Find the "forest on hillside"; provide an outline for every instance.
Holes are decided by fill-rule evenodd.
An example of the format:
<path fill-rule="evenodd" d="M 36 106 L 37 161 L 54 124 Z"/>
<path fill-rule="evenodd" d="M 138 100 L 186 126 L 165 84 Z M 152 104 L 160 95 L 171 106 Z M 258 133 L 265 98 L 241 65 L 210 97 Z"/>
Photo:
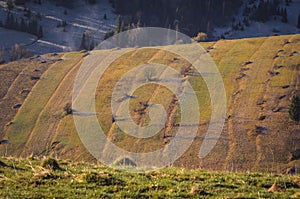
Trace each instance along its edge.
<path fill-rule="evenodd" d="M 133 23 L 139 26 L 156 26 L 174 29 L 192 36 L 196 35 L 199 32 L 205 32 L 209 34 L 215 26 L 223 25 L 227 22 L 232 20 L 233 15 L 236 13 L 243 2 L 242 0 L 230 0 L 232 1 L 224 0 L 146 0 L 110 0 L 115 11 L 123 17 L 123 23 L 125 27 L 129 23 Z"/>
<path fill-rule="evenodd" d="M 279 18 L 284 23 L 288 23 L 288 12 L 287 7 L 293 0 L 250 0 L 246 2 L 239 0 L 151 0 L 109 0 L 115 14 L 120 16 L 116 22 L 116 28 L 107 32 L 104 38 L 105 39 L 117 33 L 130 29 L 138 27 L 162 27 L 172 29 L 186 34 L 192 37 L 196 36 L 200 32 L 206 33 L 209 38 L 213 38 L 213 32 L 215 28 L 230 24 L 235 31 L 242 30 L 250 26 L 251 21 L 255 21 L 265 23 L 274 16 Z M 87 4 L 95 4 L 100 2 L 100 0 L 54 0 L 56 6 L 61 6 L 67 9 L 72 9 L 80 2 L 84 2 Z M 10 29 L 23 30 L 23 29 L 40 37 L 43 35 L 41 28 L 39 29 L 39 24 L 32 32 L 30 27 L 26 28 L 14 24 L 15 20 L 9 20 L 8 16 L 6 22 L 12 21 L 9 23 L 0 24 L 0 25 Z M 25 4 L 31 0 L 7 0 L 8 7 L 14 2 L 16 4 Z M 33 2 L 42 5 L 45 0 L 33 0 Z M 300 27 L 300 14 L 299 12 L 298 27 Z M 107 16 L 105 13 L 102 19 L 107 20 Z M 224 36 L 219 37 L 224 38 Z"/>

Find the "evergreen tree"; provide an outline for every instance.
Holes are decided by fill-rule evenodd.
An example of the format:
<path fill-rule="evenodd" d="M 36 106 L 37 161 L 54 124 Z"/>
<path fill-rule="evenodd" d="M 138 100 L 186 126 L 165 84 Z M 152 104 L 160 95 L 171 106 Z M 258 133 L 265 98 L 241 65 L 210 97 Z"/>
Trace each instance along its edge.
<path fill-rule="evenodd" d="M 12 13 L 10 16 L 10 29 L 14 29 L 15 21 L 14 16 Z"/>
<path fill-rule="evenodd" d="M 116 22 L 115 33 L 116 34 L 120 33 L 121 31 L 121 22 L 122 24 L 121 20 L 121 16 L 119 15 Z"/>
<path fill-rule="evenodd" d="M 8 0 L 7 3 L 7 8 L 10 10 L 14 8 L 14 4 L 13 0 Z"/>
<path fill-rule="evenodd" d="M 92 50 L 95 46 L 93 33 L 89 31 L 85 31 L 82 36 L 80 48 L 80 50 Z"/>
<path fill-rule="evenodd" d="M 1 64 L 5 63 L 4 54 L 4 48 L 2 48 L 4 47 L 0 48 L 0 64 Z"/>
<path fill-rule="evenodd" d="M 282 17 L 282 21 L 283 23 L 287 23 L 288 22 L 287 13 L 286 7 L 283 11 Z"/>
<path fill-rule="evenodd" d="M 43 37 L 43 30 L 41 25 L 39 28 L 38 37 L 41 38 Z"/>
<path fill-rule="evenodd" d="M 292 120 L 298 122 L 300 121 L 300 98 L 297 96 L 293 96 L 291 104 L 289 110 L 289 115 Z"/>
<path fill-rule="evenodd" d="M 10 20 L 10 13 L 8 12 L 5 23 L 5 27 L 8 28 L 9 28 Z"/>
<path fill-rule="evenodd" d="M 83 33 L 80 46 L 80 50 L 82 50 L 86 49 L 86 42 L 85 33 Z"/>
<path fill-rule="evenodd" d="M 27 26 L 23 18 L 21 18 L 20 30 L 24 32 L 28 31 L 27 30 Z"/>
<path fill-rule="evenodd" d="M 18 19 L 16 18 L 13 25 L 13 29 L 16 30 L 20 30 L 20 25 L 19 27 Z"/>
<path fill-rule="evenodd" d="M 292 1 L 290 0 L 285 0 L 286 4 L 286 6 L 289 6 Z"/>
<path fill-rule="evenodd" d="M 86 50 L 92 50 L 95 46 L 93 33 L 91 31 L 87 31 L 85 32 L 86 36 L 85 39 L 86 37 Z"/>
<path fill-rule="evenodd" d="M 249 19 L 248 18 L 244 18 L 243 21 L 244 25 L 248 27 L 250 26 Z"/>
<path fill-rule="evenodd" d="M 5 24 L 5 27 L 9 29 L 13 29 L 15 21 L 14 22 L 14 18 L 13 14 L 12 14 L 9 12 L 8 12 Z"/>
<path fill-rule="evenodd" d="M 300 29 L 300 14 L 299 12 L 298 19 L 297 27 Z"/>
<path fill-rule="evenodd" d="M 115 34 L 114 30 L 109 30 L 109 31 L 105 33 L 104 37 L 104 41 L 105 40 L 111 37 Z"/>

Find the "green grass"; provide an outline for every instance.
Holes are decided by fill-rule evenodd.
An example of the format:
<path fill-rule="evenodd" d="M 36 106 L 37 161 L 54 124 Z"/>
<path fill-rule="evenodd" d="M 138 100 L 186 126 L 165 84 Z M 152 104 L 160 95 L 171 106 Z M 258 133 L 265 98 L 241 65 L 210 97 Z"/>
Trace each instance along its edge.
<path fill-rule="evenodd" d="M 276 175 L 256 173 L 229 173 L 211 172 L 196 170 L 188 170 L 177 168 L 167 168 L 162 170 L 145 173 L 128 173 L 119 171 L 100 165 L 81 163 L 76 163 L 69 161 L 58 161 L 61 170 L 51 170 L 41 167 L 43 161 L 39 160 L 4 158 L 0 160 L 8 165 L 5 167 L 0 167 L 0 198 L 19 198 L 294 198 L 299 197 L 300 176 L 294 176 Z M 268 190 L 275 182 L 283 190 L 279 192 L 268 192 Z"/>
<path fill-rule="evenodd" d="M 63 61 L 56 63 L 49 68 L 42 76 L 38 83 L 33 87 L 33 91 L 31 93 L 27 98 L 22 106 L 22 107 L 14 119 L 14 124 L 7 131 L 6 137 L 13 141 L 14 153 L 15 154 L 19 155 L 26 144 L 32 130 L 35 126 L 38 118 L 43 109 L 57 88 L 67 72 L 81 59 L 82 55 L 78 53 L 70 53 L 65 56 Z M 50 117 L 50 115 L 47 116 Z"/>

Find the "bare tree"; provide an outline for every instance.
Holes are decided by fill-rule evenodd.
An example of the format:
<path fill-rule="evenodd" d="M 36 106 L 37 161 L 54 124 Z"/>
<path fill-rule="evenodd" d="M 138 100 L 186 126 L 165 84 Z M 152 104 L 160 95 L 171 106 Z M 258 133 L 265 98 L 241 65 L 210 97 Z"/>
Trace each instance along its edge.
<path fill-rule="evenodd" d="M 0 64 L 3 64 L 5 62 L 4 55 L 4 48 L 0 48 Z"/>
<path fill-rule="evenodd" d="M 25 49 L 23 45 L 19 44 L 16 44 L 12 47 L 11 52 L 11 60 L 13 61 L 18 60 L 23 58 L 27 58 L 31 56 L 32 55 L 32 51 Z"/>

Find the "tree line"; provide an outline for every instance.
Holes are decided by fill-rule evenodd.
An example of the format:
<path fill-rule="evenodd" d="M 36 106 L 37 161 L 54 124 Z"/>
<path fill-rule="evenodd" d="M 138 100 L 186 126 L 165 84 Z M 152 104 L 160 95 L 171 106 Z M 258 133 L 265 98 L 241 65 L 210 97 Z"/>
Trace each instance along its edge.
<path fill-rule="evenodd" d="M 6 19 L 4 23 L 0 21 L 0 26 L 1 26 L 8 29 L 25 32 L 35 35 L 39 38 L 43 37 L 43 29 L 41 25 L 39 25 L 38 20 L 34 18 L 30 19 L 27 23 L 24 18 L 19 19 L 12 14 L 13 13 L 8 12 Z"/>
<path fill-rule="evenodd" d="M 175 29 L 194 37 L 198 32 L 205 32 L 210 34 L 214 26 L 222 25 L 231 20 L 233 16 L 243 2 L 242 0 L 230 0 L 232 1 L 224 0 L 146 0 L 110 0 L 111 3 L 116 12 L 120 14 L 124 19 L 122 22 L 124 28 L 131 24 L 135 24 L 138 26 L 154 26 Z"/>
<path fill-rule="evenodd" d="M 154 26 L 168 28 L 180 31 L 190 36 L 194 36 L 201 32 L 205 32 L 210 37 L 214 27 L 223 25 L 230 21 L 234 22 L 232 26 L 233 30 L 243 30 L 245 26 L 249 26 L 251 21 L 267 22 L 272 16 L 277 17 L 281 17 L 281 22 L 288 23 L 288 13 L 287 6 L 290 6 L 291 0 L 260 0 L 257 6 L 254 0 L 250 0 L 243 13 L 244 18 L 243 21 L 235 23 L 234 15 L 240 7 L 243 1 L 237 0 L 227 1 L 229 0 L 146 0 L 109 0 L 116 13 L 120 14 L 120 16 L 117 20 L 116 25 L 116 29 L 108 32 L 105 36 L 105 39 L 115 34 L 132 28 L 144 26 Z M 300 12 L 299 14 L 297 27 L 300 28 Z M 285 5 L 281 4 L 285 1 Z"/>
<path fill-rule="evenodd" d="M 260 2 L 257 8 L 250 18 L 255 21 L 265 22 L 268 21 L 271 16 L 273 16 L 277 15 L 282 17 L 282 22 L 286 23 L 288 22 L 287 13 L 287 9 L 282 7 L 280 7 L 280 1 L 278 0 L 268 0 L 266 1 L 260 1 Z M 291 1 L 290 0 L 286 0 L 288 6 Z"/>

